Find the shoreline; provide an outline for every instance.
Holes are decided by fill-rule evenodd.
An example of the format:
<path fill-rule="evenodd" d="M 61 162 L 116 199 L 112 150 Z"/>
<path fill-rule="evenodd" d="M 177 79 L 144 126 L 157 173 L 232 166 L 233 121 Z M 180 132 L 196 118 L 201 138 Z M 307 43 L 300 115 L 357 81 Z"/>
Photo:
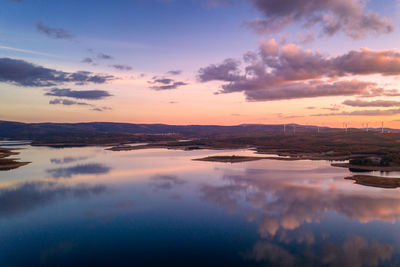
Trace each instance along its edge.
<path fill-rule="evenodd" d="M 335 167 L 339 167 L 357 170 L 366 171 L 376 171 L 389 172 L 400 171 L 400 166 L 369 166 L 355 165 L 348 163 L 332 163 L 331 166 Z"/>
<path fill-rule="evenodd" d="M 14 150 L 18 150 L 18 148 L 9 149 L 7 148 L 0 147 L 0 171 L 5 171 L 15 169 L 29 164 L 32 162 L 21 162 L 19 158 L 9 158 L 10 156 L 14 156 L 19 154 L 19 152 L 15 152 Z"/>
<path fill-rule="evenodd" d="M 357 184 L 365 186 L 381 188 L 388 189 L 394 189 L 400 187 L 400 178 L 384 177 L 365 175 L 354 175 L 352 176 L 346 177 L 343 179 L 349 180 L 353 180 L 355 185 L 356 184 Z"/>
<path fill-rule="evenodd" d="M 265 159 L 274 160 L 292 161 L 303 160 L 307 160 L 344 161 L 356 158 L 377 157 L 382 156 L 372 152 L 368 153 L 359 153 L 351 154 L 333 150 L 320 152 L 311 152 L 308 146 L 306 151 L 300 151 L 303 149 L 275 148 L 268 148 L 261 146 L 234 144 L 229 142 L 223 143 L 212 140 L 191 140 L 186 142 L 170 141 L 161 141 L 135 145 L 134 143 L 128 144 L 124 142 L 115 142 L 99 144 L 69 143 L 51 143 L 31 144 L 35 146 L 66 147 L 100 146 L 107 150 L 117 152 L 138 150 L 147 149 L 165 149 L 189 151 L 194 150 L 213 150 L 217 151 L 221 150 L 250 149 L 254 150 L 259 156 L 237 156 L 233 155 L 213 156 L 209 156 L 202 158 L 192 160 L 200 161 L 232 163 L 252 161 Z M 379 166 L 362 166 L 345 163 L 332 163 L 330 166 L 346 168 L 364 171 L 400 171 L 400 166 L 391 166 L 387 167 Z M 12 163 L 7 162 L 14 167 L 18 167 L 28 164 L 18 163 L 16 158 Z M 19 153 L 9 151 L 9 156 L 18 154 Z M 262 156 L 266 154 L 277 156 Z M 7 164 L 3 162 L 1 165 L 5 166 Z M 5 157 L 0 154 L 0 159 Z"/>

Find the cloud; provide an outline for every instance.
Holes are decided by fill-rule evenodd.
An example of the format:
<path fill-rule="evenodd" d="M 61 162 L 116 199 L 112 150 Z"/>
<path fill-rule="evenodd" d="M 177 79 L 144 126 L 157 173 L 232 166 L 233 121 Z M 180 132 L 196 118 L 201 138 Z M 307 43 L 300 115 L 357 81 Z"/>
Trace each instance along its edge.
<path fill-rule="evenodd" d="M 80 62 L 87 63 L 93 63 L 94 61 L 92 58 L 88 57 L 85 58 L 81 60 L 83 61 Z"/>
<path fill-rule="evenodd" d="M 113 68 L 120 70 L 132 70 L 132 67 L 130 66 L 118 64 L 112 65 Z"/>
<path fill-rule="evenodd" d="M 343 112 L 334 113 L 320 114 L 314 114 L 310 116 L 390 116 L 400 114 L 400 109 L 388 109 L 386 110 L 360 110 L 348 112 L 343 111 Z"/>
<path fill-rule="evenodd" d="M 222 62 L 223 63 L 217 64 L 213 64 L 204 68 L 200 68 L 198 76 L 200 81 L 203 82 L 214 81 L 212 80 L 228 81 L 232 82 L 239 79 L 240 78 L 240 74 L 239 68 L 240 62 L 236 60 L 232 59 L 227 59 Z"/>
<path fill-rule="evenodd" d="M 167 72 L 167 74 L 172 75 L 179 75 L 183 72 L 180 70 L 171 70 Z"/>
<path fill-rule="evenodd" d="M 357 80 L 342 80 L 349 76 L 379 74 L 383 76 L 392 76 L 400 74 L 400 53 L 392 50 L 386 50 L 376 51 L 365 48 L 334 57 L 328 57 L 317 52 L 301 49 L 298 45 L 290 44 L 280 46 L 273 39 L 260 43 L 259 53 L 249 52 L 242 57 L 245 64 L 242 71 L 240 67 L 241 62 L 233 59 L 227 59 L 219 64 L 213 64 L 198 70 L 198 78 L 200 82 L 217 81 L 223 81 L 221 93 L 244 92 L 249 101 L 262 101 L 303 98 L 326 96 L 355 95 L 367 97 L 389 95 L 399 95 L 398 91 L 394 89 L 387 90 L 380 87 L 376 83 Z"/>
<path fill-rule="evenodd" d="M 314 0 L 293 0 L 289 1 L 273 0 L 247 0 L 266 18 L 245 22 L 245 24 L 257 32 L 264 34 L 279 31 L 288 26 L 299 23 L 306 27 L 319 26 L 323 35 L 331 36 L 340 31 L 355 39 L 360 39 L 371 33 L 376 35 L 390 33 L 394 30 L 391 20 L 371 11 L 366 10 L 365 1 L 355 0 L 330 0 L 326 1 Z"/>
<path fill-rule="evenodd" d="M 101 107 L 95 107 L 89 110 L 101 112 L 103 111 L 112 110 L 112 108 L 105 106 Z"/>
<path fill-rule="evenodd" d="M 80 85 L 88 83 L 105 83 L 116 78 L 110 75 L 100 75 L 85 71 L 79 71 L 71 73 L 43 67 L 35 65 L 26 61 L 8 58 L 0 58 L 0 82 L 10 83 L 21 86 L 38 87 L 42 87 L 53 86 L 71 82 Z"/>
<path fill-rule="evenodd" d="M 78 99 L 94 100 L 98 100 L 106 98 L 112 96 L 108 91 L 102 90 L 82 90 L 80 91 L 74 90 L 67 88 L 62 89 L 56 88 L 52 88 L 51 90 L 45 93 L 46 96 L 67 97 Z"/>
<path fill-rule="evenodd" d="M 396 101 L 380 100 L 369 101 L 357 100 L 347 100 L 342 103 L 343 104 L 348 106 L 357 107 L 391 107 L 400 106 L 400 101 Z"/>
<path fill-rule="evenodd" d="M 73 39 L 74 37 L 74 35 L 69 31 L 62 28 L 54 28 L 47 26 L 42 22 L 38 22 L 36 25 L 37 30 L 42 33 L 46 35 L 48 37 L 56 39 Z"/>
<path fill-rule="evenodd" d="M 97 175 L 106 174 L 110 172 L 111 168 L 104 165 L 102 164 L 93 163 L 89 164 L 82 164 L 70 167 L 62 168 L 51 169 L 47 170 L 47 174 L 48 173 L 54 178 L 69 178 L 76 175 L 93 174 Z"/>
<path fill-rule="evenodd" d="M 154 90 L 165 90 L 176 89 L 179 87 L 187 85 L 187 83 L 179 81 L 175 81 L 174 79 L 163 77 L 155 76 L 151 79 L 153 80 L 148 81 L 149 84 L 154 84 L 148 88 L 150 88 Z"/>
<path fill-rule="evenodd" d="M 98 53 L 97 56 L 98 59 L 107 60 L 113 59 L 113 57 L 109 55 L 102 53 Z"/>
<path fill-rule="evenodd" d="M 312 82 L 300 82 L 274 86 L 267 89 L 260 89 L 246 92 L 247 98 L 250 101 L 264 101 L 288 99 L 309 98 L 327 96 L 343 96 L 358 95 L 373 89 L 376 84 L 368 82 L 363 82 L 356 80 L 335 82 L 333 83 L 327 83 L 321 80 L 317 80 Z"/>
<path fill-rule="evenodd" d="M 329 107 L 325 107 L 321 109 L 323 109 L 332 111 L 336 111 L 340 110 L 340 106 L 335 104 L 331 104 L 331 106 Z"/>
<path fill-rule="evenodd" d="M 314 33 L 310 32 L 306 34 L 300 33 L 297 34 L 298 41 L 296 41 L 300 44 L 304 44 L 311 43 L 315 40 L 315 36 Z"/>
<path fill-rule="evenodd" d="M 67 99 L 54 99 L 49 101 L 49 104 L 54 105 L 58 104 L 63 105 L 69 106 L 71 105 L 75 105 L 90 106 L 90 104 L 82 102 L 79 102 Z"/>

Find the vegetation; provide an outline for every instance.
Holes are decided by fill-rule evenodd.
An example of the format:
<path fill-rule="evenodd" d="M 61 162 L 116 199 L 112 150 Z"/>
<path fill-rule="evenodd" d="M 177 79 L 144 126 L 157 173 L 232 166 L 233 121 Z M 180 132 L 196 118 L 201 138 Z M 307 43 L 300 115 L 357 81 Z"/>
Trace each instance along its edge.
<path fill-rule="evenodd" d="M 346 177 L 345 179 L 354 180 L 356 184 L 375 187 L 384 188 L 396 188 L 400 187 L 400 178 L 392 178 L 375 176 L 363 175 L 355 175 L 350 177 Z"/>
<path fill-rule="evenodd" d="M 396 166 L 400 166 L 400 153 L 397 153 L 392 152 L 388 153 L 383 156 L 382 157 L 380 163 L 381 166 L 391 166 L 395 165 Z"/>

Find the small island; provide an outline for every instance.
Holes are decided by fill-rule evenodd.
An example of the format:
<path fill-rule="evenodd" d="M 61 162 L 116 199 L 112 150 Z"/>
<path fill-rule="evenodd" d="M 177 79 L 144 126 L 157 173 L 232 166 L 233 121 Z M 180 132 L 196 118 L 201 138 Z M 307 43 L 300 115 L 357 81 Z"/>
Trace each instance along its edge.
<path fill-rule="evenodd" d="M 354 180 L 356 184 L 358 184 L 366 186 L 376 187 L 381 188 L 392 189 L 400 187 L 400 178 L 393 178 L 376 176 L 364 175 L 354 175 L 349 177 L 345 177 L 345 179 L 350 180 Z"/>
<path fill-rule="evenodd" d="M 14 155 L 18 155 L 20 153 L 4 148 L 0 148 L 0 171 L 3 171 L 15 169 L 28 164 L 31 162 L 20 162 L 18 158 L 7 158 Z"/>
<path fill-rule="evenodd" d="M 264 159 L 266 159 L 266 157 L 262 157 L 246 156 L 239 156 L 233 155 L 231 156 L 209 156 L 204 158 L 194 159 L 192 160 L 199 161 L 219 162 L 228 163 L 234 163 L 243 162 L 254 161 Z"/>
<path fill-rule="evenodd" d="M 381 156 L 376 155 L 378 156 L 360 158 L 356 158 L 350 159 L 348 163 L 335 163 L 331 166 L 337 167 L 341 167 L 348 168 L 352 171 L 355 172 L 378 171 L 388 172 L 393 171 L 400 171 L 400 153 L 395 153 L 387 153 Z"/>

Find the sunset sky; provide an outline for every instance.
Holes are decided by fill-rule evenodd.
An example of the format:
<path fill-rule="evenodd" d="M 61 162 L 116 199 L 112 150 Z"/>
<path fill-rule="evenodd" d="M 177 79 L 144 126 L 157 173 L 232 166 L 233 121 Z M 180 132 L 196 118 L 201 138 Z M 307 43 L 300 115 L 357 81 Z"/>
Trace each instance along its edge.
<path fill-rule="evenodd" d="M 400 128 L 400 2 L 395 0 L 182 0 L 87 0 L 83 1 L 19 0 L 0 0 L 0 120 L 31 122 L 73 122 L 106 121 L 138 123 L 197 124 L 232 125 L 246 123 L 296 123 L 341 127 L 345 121 L 352 127 L 362 127 L 367 123 L 372 127 L 378 127 L 384 120 L 385 126 Z"/>

